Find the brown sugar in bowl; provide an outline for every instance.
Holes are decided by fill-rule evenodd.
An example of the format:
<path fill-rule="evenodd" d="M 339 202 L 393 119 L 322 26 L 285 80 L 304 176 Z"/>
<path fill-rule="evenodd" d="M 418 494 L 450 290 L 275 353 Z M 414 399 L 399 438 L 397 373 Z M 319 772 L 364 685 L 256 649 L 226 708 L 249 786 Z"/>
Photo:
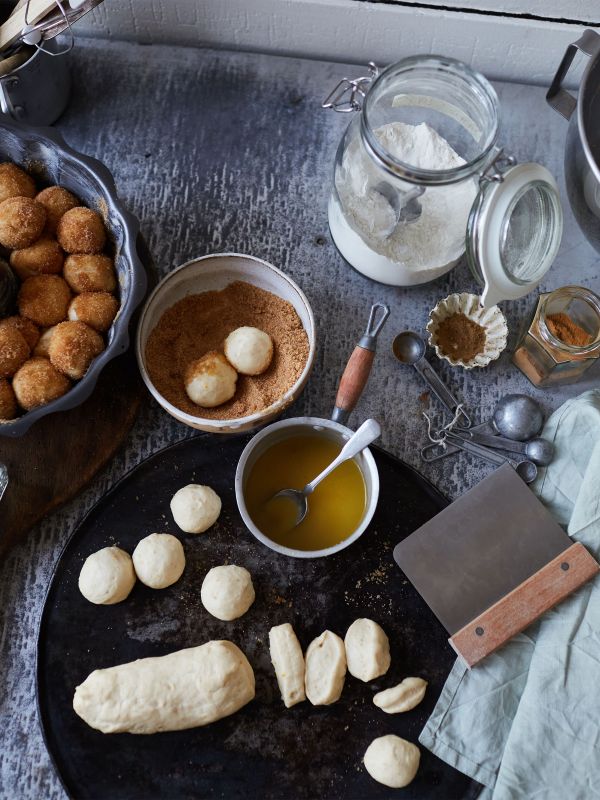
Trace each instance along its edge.
<path fill-rule="evenodd" d="M 205 256 L 189 262 L 169 273 L 154 290 L 143 309 L 137 332 L 136 353 L 142 378 L 152 395 L 163 408 L 177 420 L 193 428 L 214 433 L 237 433 L 256 428 L 275 418 L 296 399 L 304 388 L 312 367 L 316 346 L 314 317 L 305 294 L 285 273 L 268 263 L 253 256 L 226 253 Z M 238 376 L 239 390 L 231 401 L 219 407 L 204 409 L 191 403 L 183 388 L 183 361 L 190 356 L 201 357 L 207 350 L 222 349 L 225 335 L 241 325 L 251 325 L 266 330 L 274 340 L 276 354 L 270 367 L 261 377 Z M 195 296 L 208 292 L 219 292 L 226 289 L 246 301 L 235 304 L 236 309 L 229 309 L 227 320 L 222 319 L 218 330 L 211 318 L 200 337 L 181 335 L 180 318 L 171 320 L 176 337 L 183 339 L 174 345 L 179 355 L 174 357 L 170 380 L 163 383 L 157 373 L 157 353 L 153 351 L 152 335 L 165 313 L 168 324 L 170 310 L 181 301 L 187 300 L 183 307 Z M 269 320 L 263 304 L 265 292 L 281 300 L 281 307 L 300 322 L 306 336 L 306 345 L 301 364 L 296 363 L 288 373 L 289 385 L 273 393 L 274 386 L 285 384 L 276 380 L 277 356 L 286 368 L 298 356 L 291 341 L 277 341 L 277 326 L 269 330 Z M 254 394 L 263 392 L 263 406 Z M 270 311 L 279 304 L 270 303 Z"/>

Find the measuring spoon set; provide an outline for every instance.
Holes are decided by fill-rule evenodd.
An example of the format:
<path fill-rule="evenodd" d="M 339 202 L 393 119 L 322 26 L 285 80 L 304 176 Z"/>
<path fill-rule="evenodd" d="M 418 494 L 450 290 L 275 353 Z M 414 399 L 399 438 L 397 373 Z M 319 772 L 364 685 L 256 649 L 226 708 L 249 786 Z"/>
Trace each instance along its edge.
<path fill-rule="evenodd" d="M 499 400 L 490 422 L 474 426 L 468 414 L 435 372 L 425 357 L 426 345 L 424 339 L 415 332 L 406 331 L 395 337 L 392 347 L 394 355 L 400 363 L 413 367 L 419 374 L 445 408 L 453 415 L 454 423 L 440 431 L 440 442 L 433 441 L 421 449 L 421 456 L 425 462 L 433 462 L 462 450 L 470 453 L 499 466 L 509 463 L 526 483 L 531 483 L 537 476 L 539 466 L 548 466 L 554 454 L 554 444 L 538 436 L 545 420 L 538 402 L 526 395 L 510 394 Z M 518 458 L 511 458 L 507 453 L 515 454 Z"/>

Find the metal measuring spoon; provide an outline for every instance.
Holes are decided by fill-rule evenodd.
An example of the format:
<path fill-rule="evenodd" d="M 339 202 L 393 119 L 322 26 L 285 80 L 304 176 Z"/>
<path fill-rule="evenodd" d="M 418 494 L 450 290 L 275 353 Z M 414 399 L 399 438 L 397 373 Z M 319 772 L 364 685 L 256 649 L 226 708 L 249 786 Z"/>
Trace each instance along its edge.
<path fill-rule="evenodd" d="M 537 465 L 530 460 L 526 460 L 516 461 L 495 451 L 466 440 L 452 432 L 446 432 L 447 441 L 451 442 L 460 449 L 477 456 L 494 464 L 501 466 L 506 463 L 510 464 L 526 484 L 533 483 L 538 473 Z"/>
<path fill-rule="evenodd" d="M 486 447 L 508 451 L 513 453 L 526 455 L 527 459 L 533 462 L 539 466 L 547 466 L 551 462 L 554 455 L 554 445 L 548 440 L 538 437 L 525 442 L 521 442 L 509 439 L 498 435 L 480 433 L 469 430 L 459 434 L 461 438 L 471 441 Z"/>
<path fill-rule="evenodd" d="M 388 202 L 394 213 L 394 220 L 392 224 L 380 231 L 381 237 L 387 239 L 393 234 L 399 224 L 412 222 L 418 219 L 421 215 L 422 211 L 422 207 L 418 199 L 425 191 L 424 187 L 418 186 L 406 192 L 401 192 L 385 181 L 380 181 L 373 187 L 373 191 L 382 196 Z"/>
<path fill-rule="evenodd" d="M 308 509 L 308 497 L 323 480 L 340 465 L 358 454 L 381 435 L 381 429 L 379 423 L 374 419 L 368 419 L 362 424 L 346 443 L 337 457 L 314 479 L 301 490 L 291 489 L 284 489 L 276 493 L 268 502 L 281 498 L 289 499 L 295 503 L 297 511 L 294 527 L 300 524 L 306 516 Z"/>
<path fill-rule="evenodd" d="M 495 409 L 492 420 L 493 427 L 503 436 L 509 439 L 523 442 L 531 439 L 539 434 L 543 426 L 544 418 L 543 412 L 537 401 L 527 395 L 519 394 L 509 394 L 500 400 Z"/>
<path fill-rule="evenodd" d="M 452 415 L 456 415 L 460 405 L 438 376 L 425 358 L 426 344 L 423 338 L 413 331 L 406 331 L 396 336 L 392 344 L 392 349 L 395 356 L 401 363 L 412 366 L 425 381 L 438 399 Z M 458 416 L 461 428 L 469 428 L 472 423 L 470 417 L 464 409 L 460 409 Z"/>

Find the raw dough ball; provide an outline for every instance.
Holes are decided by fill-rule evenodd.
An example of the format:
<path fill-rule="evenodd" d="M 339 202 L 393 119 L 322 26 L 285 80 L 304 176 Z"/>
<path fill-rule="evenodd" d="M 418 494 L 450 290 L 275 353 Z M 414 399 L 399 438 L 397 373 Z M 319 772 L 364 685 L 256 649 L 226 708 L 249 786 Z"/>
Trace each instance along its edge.
<path fill-rule="evenodd" d="M 335 702 L 340 698 L 344 684 L 346 671 L 346 656 L 343 642 L 340 637 L 330 631 L 326 630 L 317 638 L 312 641 L 306 652 L 305 660 L 306 664 L 305 683 L 306 696 L 313 705 L 328 705 Z"/>
<path fill-rule="evenodd" d="M 50 402 L 65 394 L 70 388 L 70 381 L 53 366 L 48 359 L 40 357 L 33 357 L 28 360 L 14 376 L 12 385 L 19 405 L 27 411 Z"/>
<path fill-rule="evenodd" d="M 224 344 L 225 355 L 227 359 L 238 372 L 247 375 L 258 375 L 265 371 L 270 364 L 273 356 L 273 344 L 270 336 L 265 332 L 254 327 L 245 326 L 237 329 L 228 335 Z"/>
<path fill-rule="evenodd" d="M 234 713 L 255 697 L 255 682 L 253 670 L 243 652 L 233 643 L 223 640 L 177 651 L 161 657 L 149 657 L 106 669 L 95 670 L 76 688 L 73 703 L 74 711 L 90 726 L 105 733 L 126 732 L 140 734 L 149 734 L 166 731 L 187 729 L 208 724 Z"/>
<path fill-rule="evenodd" d="M 23 170 L 12 163 L 8 162 L 0 163 L 0 202 L 12 197 L 20 196 L 24 197 L 33 198 L 36 190 L 35 183 L 32 177 Z"/>
<path fill-rule="evenodd" d="M 373 697 L 373 703 L 385 712 L 390 714 L 406 712 L 416 707 L 423 699 L 427 685 L 426 681 L 420 678 L 414 677 L 408 677 L 396 686 L 380 692 Z"/>
<path fill-rule="evenodd" d="M 79 588 L 83 596 L 92 603 L 107 605 L 120 602 L 128 596 L 133 588 L 136 578 L 131 557 L 128 553 L 116 546 L 110 546 L 102 549 L 88 556 L 84 563 L 79 576 Z"/>
<path fill-rule="evenodd" d="M 77 198 L 64 188 L 57 186 L 52 186 L 43 190 L 34 198 L 45 207 L 47 216 L 46 227 L 47 232 L 54 234 L 60 219 L 67 211 L 79 205 Z"/>
<path fill-rule="evenodd" d="M 24 337 L 16 328 L 8 326 L 0 329 L 0 378 L 5 378 L 10 377 L 16 373 L 29 357 L 30 351 L 29 345 Z"/>
<path fill-rule="evenodd" d="M 229 621 L 239 618 L 246 613 L 254 601 L 255 593 L 250 574 L 245 568 L 233 565 L 225 565 L 211 568 L 204 579 L 201 589 L 201 601 L 208 612 L 220 620 Z"/>
<path fill-rule="evenodd" d="M 364 618 L 355 620 L 349 628 L 344 640 L 348 665 L 348 671 L 355 677 L 365 682 L 369 681 L 386 673 L 391 663 L 388 638 L 382 628 L 376 623 L 369 619 Z"/>
<path fill-rule="evenodd" d="M 94 358 L 105 349 L 102 337 L 95 331 L 82 322 L 65 321 L 57 325 L 54 330 L 48 347 L 49 357 L 52 364 L 64 374 L 74 380 L 78 380 L 84 376 Z"/>
<path fill-rule="evenodd" d="M 66 319 L 68 307 L 71 297 L 70 289 L 64 279 L 57 275 L 41 275 L 26 279 L 20 289 L 18 296 L 18 306 L 20 314 L 30 319 L 39 326 L 46 327 L 52 326 Z"/>
<path fill-rule="evenodd" d="M 420 760 L 420 752 L 417 746 L 395 735 L 390 734 L 375 739 L 368 747 L 364 757 L 364 762 L 367 772 L 378 782 L 391 788 L 402 788 L 411 783 L 417 772 Z"/>
<path fill-rule="evenodd" d="M 306 699 L 305 688 L 305 664 L 302 650 L 291 624 L 286 623 L 271 628 L 269 632 L 269 643 L 271 660 L 275 671 L 278 684 L 285 707 L 289 708 Z"/>
<path fill-rule="evenodd" d="M 57 241 L 49 238 L 41 238 L 28 247 L 13 250 L 10 255 L 10 265 L 21 281 L 33 276 L 43 274 L 59 274 L 63 268 L 64 254 Z"/>
<path fill-rule="evenodd" d="M 64 278 L 75 293 L 90 292 L 112 292 L 116 289 L 117 283 L 113 261 L 107 255 L 83 254 L 73 254 L 66 258 L 64 266 Z"/>
<path fill-rule="evenodd" d="M 193 484 L 189 484 L 176 492 L 171 501 L 170 506 L 176 524 L 184 531 L 188 533 L 202 533 L 212 526 L 220 515 L 222 504 L 220 499 L 216 492 L 208 486 Z"/>
<path fill-rule="evenodd" d="M 40 332 L 36 325 L 30 320 L 21 316 L 16 315 L 0 320 L 0 330 L 8 328 L 16 329 L 26 340 L 31 350 L 35 347 L 40 337 Z"/>
<path fill-rule="evenodd" d="M 236 392 L 237 373 L 222 354 L 212 350 L 199 359 L 187 364 L 184 375 L 184 380 L 186 392 L 192 401 L 202 407 L 211 408 L 219 405 L 231 399 Z"/>
<path fill-rule="evenodd" d="M 168 534 L 153 533 L 141 540 L 136 547 L 132 556 L 135 572 L 142 583 L 154 589 L 163 589 L 175 583 L 181 576 L 185 567 L 185 558 L 183 546 L 175 536 Z"/>
<path fill-rule="evenodd" d="M 5 378 L 0 378 L 0 420 L 13 420 L 17 415 L 18 409 L 15 395 L 10 383 Z"/>
<path fill-rule="evenodd" d="M 102 219 L 98 213 L 84 206 L 78 206 L 65 212 L 59 220 L 56 231 L 59 244 L 68 253 L 95 254 L 101 252 L 106 242 L 106 233 Z"/>
<path fill-rule="evenodd" d="M 51 339 L 57 326 L 53 326 L 45 329 L 42 333 L 33 351 L 33 356 L 40 356 L 45 358 L 49 358 L 49 347 Z"/>
<path fill-rule="evenodd" d="M 40 238 L 46 222 L 46 213 L 44 207 L 36 201 L 27 197 L 18 196 L 9 198 L 0 203 L 0 244 L 10 249 L 19 248 L 27 248 Z"/>
<path fill-rule="evenodd" d="M 72 300 L 68 310 L 68 318 L 73 321 L 82 321 L 98 332 L 106 332 L 110 327 L 115 317 L 119 307 L 119 303 L 114 296 L 106 292 L 85 292 L 78 295 Z"/>

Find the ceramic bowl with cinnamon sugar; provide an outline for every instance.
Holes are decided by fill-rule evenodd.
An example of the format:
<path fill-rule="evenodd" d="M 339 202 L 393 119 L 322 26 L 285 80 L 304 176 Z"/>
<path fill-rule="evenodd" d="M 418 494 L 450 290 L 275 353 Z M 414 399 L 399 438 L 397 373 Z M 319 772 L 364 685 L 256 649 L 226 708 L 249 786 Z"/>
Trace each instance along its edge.
<path fill-rule="evenodd" d="M 179 421 L 193 428 L 213 433 L 238 433 L 258 428 L 280 415 L 302 392 L 313 365 L 316 343 L 314 316 L 307 298 L 298 286 L 281 270 L 256 257 L 232 253 L 206 255 L 188 262 L 169 273 L 152 292 L 142 312 L 137 330 L 136 353 L 141 375 L 149 391 L 162 408 Z M 254 326 L 269 333 L 274 343 L 274 361 L 264 374 L 253 377 L 240 374 L 235 398 L 220 406 L 205 409 L 192 403 L 185 393 L 182 373 L 187 357 L 199 358 L 209 350 L 221 350 L 221 341 L 231 330 L 245 325 Z M 196 318 L 199 302 L 206 306 L 202 322 Z"/>

